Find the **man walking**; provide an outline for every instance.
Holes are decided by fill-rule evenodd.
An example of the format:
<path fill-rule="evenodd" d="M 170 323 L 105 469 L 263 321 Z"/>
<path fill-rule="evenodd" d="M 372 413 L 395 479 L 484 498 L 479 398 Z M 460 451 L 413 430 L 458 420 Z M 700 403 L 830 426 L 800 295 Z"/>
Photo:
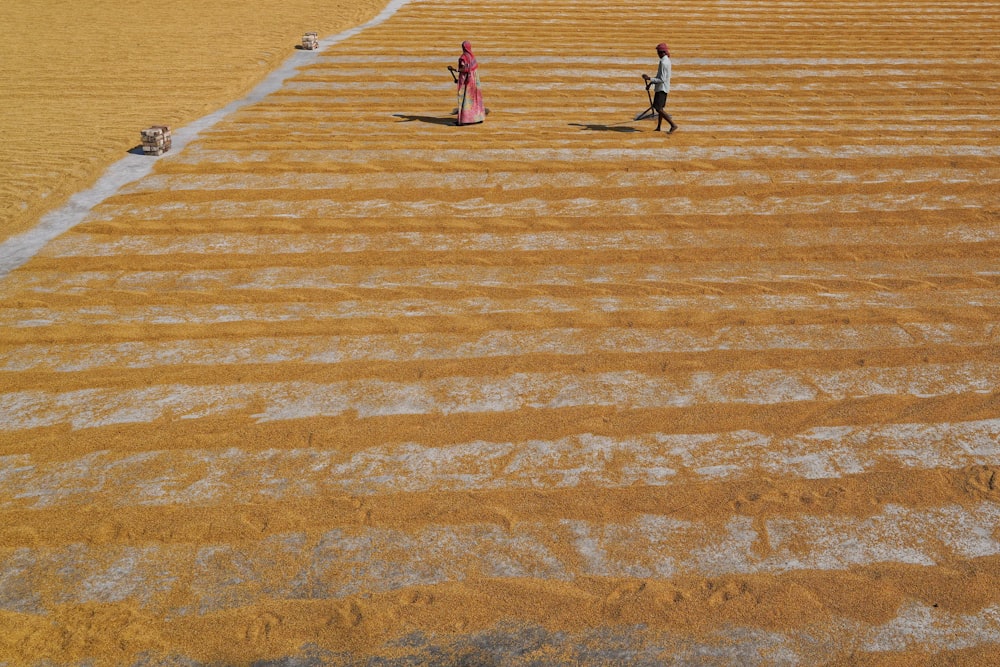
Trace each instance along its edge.
<path fill-rule="evenodd" d="M 668 134 L 673 133 L 678 127 L 673 121 L 670 115 L 665 112 L 665 106 L 670 87 L 671 65 L 668 46 L 664 43 L 659 43 L 656 48 L 659 59 L 659 64 L 656 76 L 652 78 L 645 74 L 642 75 L 647 87 L 654 85 L 654 91 L 653 107 L 657 114 L 657 121 L 656 132 L 661 130 L 662 120 L 666 120 L 670 127 Z"/>

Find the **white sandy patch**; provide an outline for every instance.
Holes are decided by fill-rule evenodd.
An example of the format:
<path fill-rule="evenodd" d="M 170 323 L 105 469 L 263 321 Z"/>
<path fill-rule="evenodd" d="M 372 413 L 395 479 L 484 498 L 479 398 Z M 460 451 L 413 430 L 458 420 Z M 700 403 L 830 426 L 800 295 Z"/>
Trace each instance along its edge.
<path fill-rule="evenodd" d="M 500 234 L 488 233 L 385 232 L 381 233 L 193 234 L 183 236 L 127 235 L 114 236 L 82 234 L 65 235 L 48 246 L 41 255 L 50 257 L 98 257 L 140 255 L 165 255 L 178 253 L 264 255 L 322 253 L 333 254 L 371 252 L 478 252 L 603 251 L 613 250 L 646 251 L 681 248 L 754 248 L 868 245 L 879 244 L 915 246 L 954 243 L 980 243 L 1000 241 L 1000 231 L 993 223 L 878 227 L 811 227 L 778 229 L 750 237 L 744 232 L 735 229 L 593 231 L 585 232 L 562 231 Z"/>
<path fill-rule="evenodd" d="M 994 276 L 1000 273 L 995 260 L 975 258 L 956 259 L 955 258 L 901 260 L 890 263 L 874 261 L 750 262 L 700 262 L 696 264 L 628 264 L 485 267 L 464 265 L 420 267 L 396 266 L 328 266 L 320 268 L 270 267 L 251 270 L 235 269 L 210 269 L 179 271 L 84 271 L 76 273 L 48 270 L 21 272 L 7 279 L 8 289 L 39 295 L 48 294 L 83 295 L 104 291 L 178 293 L 203 290 L 274 290 L 307 289 L 313 290 L 421 288 L 458 289 L 480 288 L 569 287 L 711 283 L 718 284 L 794 283 L 805 280 L 814 284 L 824 280 L 873 282 L 881 279 L 920 282 L 929 278 L 951 276 Z"/>
<path fill-rule="evenodd" d="M 936 58 L 932 56 L 926 58 L 874 57 L 853 58 L 779 57 L 694 57 L 672 56 L 671 61 L 679 73 L 686 66 L 699 66 L 722 67 L 732 66 L 745 67 L 799 66 L 804 67 L 872 67 L 881 68 L 897 66 L 952 68 L 956 66 L 994 66 L 996 61 L 991 58 Z M 611 55 L 583 56 L 566 54 L 554 55 L 505 55 L 485 54 L 477 57 L 484 69 L 491 64 L 516 65 L 563 65 L 567 63 L 613 67 L 643 66 L 647 68 L 655 68 L 656 61 L 655 54 L 645 57 L 624 57 Z M 316 63 L 399 65 L 399 56 L 380 53 L 354 55 L 324 53 L 315 59 Z M 407 55 L 407 63 L 440 65 L 442 61 L 440 56 Z M 996 9 L 992 4 L 983 3 L 989 13 Z M 452 51 L 448 50 L 450 63 Z M 878 11 L 885 11 L 883 4 Z M 754 12 L 760 12 L 758 4 Z M 518 11 L 523 11 L 524 7 L 518 7 Z"/>
<path fill-rule="evenodd" d="M 482 149 L 473 152 L 448 148 L 422 149 L 402 148 L 379 150 L 298 149 L 246 150 L 241 151 L 192 147 L 172 158 L 181 163 L 190 164 L 273 162 L 329 162 L 343 164 L 365 164 L 411 160 L 434 163 L 464 164 L 470 162 L 519 162 L 574 163 L 576 169 L 581 169 L 581 160 L 608 161 L 630 160 L 638 164 L 674 163 L 686 160 L 720 160 L 735 159 L 753 161 L 764 159 L 794 160 L 817 159 L 850 159 L 884 157 L 1000 157 L 1000 146 L 970 144 L 908 145 L 780 146 L 774 145 L 752 146 L 675 147 L 663 146 L 655 148 L 546 148 L 527 147 Z"/>
<path fill-rule="evenodd" d="M 388 528 L 340 528 L 329 531 L 312 544 L 301 534 L 287 534 L 241 545 L 95 546 L 76 545 L 57 549 L 25 549 L 25 556 L 0 562 L 3 575 L 13 568 L 37 583 L 60 581 L 60 603 L 134 601 L 149 607 L 167 603 L 166 594 L 180 581 L 200 612 L 233 607 L 264 584 L 274 599 L 338 598 L 363 592 L 378 593 L 402 588 L 484 577 L 568 580 L 590 576 L 664 579 L 679 574 L 718 576 L 729 574 L 772 574 L 807 569 L 840 570 L 886 562 L 898 562 L 929 566 L 954 559 L 998 555 L 1000 544 L 990 536 L 1000 516 L 1000 505 L 981 503 L 970 508 L 946 506 L 917 510 L 891 505 L 868 517 L 777 517 L 766 520 L 771 549 L 763 556 L 753 547 L 761 536 L 751 527 L 752 518 L 735 516 L 723 527 L 647 514 L 626 522 L 601 524 L 577 520 L 525 521 L 506 528 L 493 524 L 425 525 L 411 531 Z M 885 650 L 900 642 L 899 625 L 889 625 L 874 633 L 870 643 Z M 6 609 L 24 602 L 0 590 Z M 272 571 L 267 563 L 281 557 L 284 575 Z M 558 554 L 545 545 L 555 538 L 564 549 Z"/>
<path fill-rule="evenodd" d="M 614 58 L 598 63 L 603 67 L 588 67 L 568 68 L 563 66 L 572 59 L 548 59 L 550 66 L 541 68 L 525 68 L 523 62 L 513 62 L 501 56 L 480 59 L 484 70 L 489 68 L 493 77 L 503 81 L 564 80 L 568 78 L 594 80 L 629 80 L 633 92 L 638 84 L 635 66 L 655 67 L 655 60 L 630 60 L 626 62 Z M 870 66 L 849 65 L 823 67 L 763 67 L 753 70 L 732 68 L 720 69 L 720 65 L 703 65 L 691 63 L 691 59 L 673 59 L 676 69 L 671 81 L 687 79 L 698 80 L 723 78 L 740 80 L 751 78 L 756 81 L 811 78 L 826 79 L 872 78 Z M 297 85 L 307 81 L 315 83 L 326 82 L 337 86 L 342 83 L 369 82 L 384 74 L 384 68 L 362 62 L 351 63 L 351 67 L 337 67 L 337 62 L 331 63 L 329 57 L 324 57 L 316 64 L 302 69 L 290 83 Z M 944 64 L 939 61 L 935 64 L 928 62 L 904 68 L 900 65 L 878 68 L 879 83 L 892 78 L 914 81 L 924 81 L 920 77 L 953 75 L 956 66 L 952 63 Z M 426 58 L 412 62 L 413 67 L 394 71 L 393 80 L 411 82 L 411 85 L 427 85 L 431 76 L 436 84 L 440 78 L 440 60 Z M 968 69 L 971 81 L 993 82 L 987 69 Z"/>
<path fill-rule="evenodd" d="M 0 430 L 15 431 L 69 423 L 75 429 L 127 423 L 147 423 L 169 415 L 176 419 L 190 419 L 260 409 L 253 417 L 260 422 L 335 416 L 354 411 L 360 418 L 420 414 L 459 414 L 592 406 L 616 406 L 622 409 L 685 407 L 723 403 L 761 405 L 805 401 L 830 401 L 877 396 L 929 397 L 994 392 L 1000 388 L 1000 366 L 988 362 L 822 371 L 818 369 L 700 372 L 674 379 L 627 371 L 574 375 L 558 373 L 517 373 L 503 377 L 456 377 L 413 383 L 373 380 L 327 383 L 288 382 L 220 385 L 162 385 L 139 389 L 84 389 L 62 393 L 33 390 L 0 394 Z"/>
<path fill-rule="evenodd" d="M 671 81 L 671 93 L 726 92 L 747 93 L 782 93 L 812 91 L 834 94 L 840 92 L 854 92 L 865 89 L 865 85 L 854 81 L 841 83 L 826 81 L 811 83 L 804 83 L 799 81 L 762 83 L 726 82 L 685 83 L 679 76 L 677 81 Z M 283 94 L 294 95 L 301 92 L 324 91 L 370 91 L 385 92 L 384 83 L 372 81 L 300 81 L 288 81 L 282 88 Z M 954 84 L 941 82 L 933 83 L 921 77 L 908 80 L 886 81 L 882 79 L 866 84 L 879 90 L 918 90 L 955 89 Z M 565 85 L 563 81 L 551 81 L 535 83 L 523 81 L 506 83 L 501 80 L 490 85 L 490 91 L 497 93 L 552 91 L 564 89 Z M 605 93 L 635 93 L 638 85 L 634 82 L 601 82 L 601 90 Z M 1000 89 L 1000 84 L 992 81 L 979 80 L 967 82 L 967 87 L 990 91 Z M 452 86 L 446 82 L 421 85 L 425 89 L 448 89 Z"/>
<path fill-rule="evenodd" d="M 91 305 L 69 309 L 53 308 L 0 308 L 0 325 L 15 328 L 29 328 L 76 325 L 97 326 L 140 323 L 149 326 L 196 324 L 310 322 L 356 318 L 420 318 L 468 315 L 602 313 L 608 314 L 647 311 L 666 313 L 696 309 L 702 313 L 725 313 L 737 311 L 807 311 L 848 312 L 864 308 L 881 309 L 886 317 L 904 318 L 905 311 L 930 308 L 1000 308 L 1000 295 L 989 289 L 894 292 L 880 291 L 862 294 L 830 291 L 817 293 L 777 295 L 761 294 L 738 295 L 658 296 L 567 298 L 544 296 L 521 299 L 501 299 L 478 297 L 439 300 L 418 298 L 381 301 L 347 299 L 337 302 L 296 302 L 245 304 L 110 306 Z"/>
<path fill-rule="evenodd" d="M 955 168 L 892 169 L 842 170 L 835 169 L 679 171 L 612 171 L 595 174 L 584 172 L 566 172 L 539 174 L 503 171 L 477 172 L 463 171 L 451 172 L 448 179 L 442 179 L 437 174 L 416 172 L 404 173 L 360 174 L 278 173 L 263 175 L 249 173 L 225 174 L 153 174 L 127 186 L 122 192 L 265 190 L 293 189 L 298 190 L 391 190 L 421 188 L 448 190 L 495 187 L 511 190 L 542 188 L 645 187 L 681 186 L 710 187 L 729 187 L 737 185 L 802 184 L 865 184 L 888 183 L 968 184 L 991 185 L 1000 183 L 1000 168 L 963 169 Z M 302 127 L 312 130 L 325 128 L 319 123 L 303 123 Z M 250 130 L 268 127 L 272 124 L 248 124 Z M 995 131 L 999 116 L 990 122 L 990 129 Z"/>
<path fill-rule="evenodd" d="M 583 196 L 560 200 L 532 197 L 510 202 L 499 203 L 482 197 L 460 200 L 422 200 L 412 202 L 378 198 L 360 201 L 349 201 L 321 198 L 298 201 L 262 199 L 252 201 L 220 200 L 201 203 L 183 202 L 155 205 L 122 204 L 101 206 L 88 216 L 88 222 L 105 222 L 119 219 L 142 220 L 282 217 L 292 219 L 336 218 L 439 217 L 459 217 L 464 214 L 491 218 L 561 216 L 653 216 L 667 212 L 674 216 L 726 216 L 743 215 L 766 216 L 795 214 L 804 215 L 839 212 L 971 209 L 989 209 L 1000 204 L 1000 194 L 989 191 L 964 194 L 915 193 L 903 194 L 884 193 L 871 195 L 849 194 L 769 196 L 762 197 L 734 196 L 717 198 L 667 197 L 622 197 L 609 200 Z"/>
<path fill-rule="evenodd" d="M 97 498 L 109 506 L 238 504 L 312 497 L 340 492 L 354 495 L 531 488 L 538 489 L 588 487 L 618 488 L 636 485 L 665 486 L 693 481 L 722 481 L 746 479 L 766 470 L 766 474 L 828 480 L 891 466 L 907 469 L 955 469 L 975 465 L 1000 465 L 1000 419 L 964 422 L 914 423 L 815 427 L 784 436 L 746 430 L 716 433 L 652 433 L 623 438 L 585 433 L 552 440 L 531 440 L 523 442 L 471 442 L 439 447 L 413 443 L 376 446 L 351 455 L 330 449 L 301 448 L 248 451 L 240 449 L 156 451 L 124 456 L 111 452 L 97 452 L 81 458 L 58 462 L 33 462 L 29 455 L 0 457 L 0 507 L 7 509 L 39 509 L 87 504 Z"/>
<path fill-rule="evenodd" d="M 476 338 L 455 334 L 434 333 L 392 334 L 357 336 L 302 336 L 283 338 L 202 339 L 101 344 L 23 345 L 0 350 L 0 371 L 13 372 L 32 370 L 76 372 L 106 367 L 147 368 L 184 364 L 204 366 L 289 363 L 330 364 L 353 362 L 473 359 L 534 354 L 575 356 L 596 353 L 642 354 L 661 353 L 693 353 L 720 350 L 856 350 L 941 345 L 985 346 L 997 341 L 1000 329 L 995 321 L 974 325 L 913 323 L 906 325 L 781 325 L 757 327 L 722 326 L 710 334 L 683 328 L 652 329 L 607 327 L 599 330 L 561 329 L 522 331 L 490 331 Z"/>

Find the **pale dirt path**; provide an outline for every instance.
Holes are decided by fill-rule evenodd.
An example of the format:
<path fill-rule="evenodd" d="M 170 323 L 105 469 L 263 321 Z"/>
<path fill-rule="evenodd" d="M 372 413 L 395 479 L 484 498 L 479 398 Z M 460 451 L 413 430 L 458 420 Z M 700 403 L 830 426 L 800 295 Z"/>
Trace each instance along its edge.
<path fill-rule="evenodd" d="M 719 6 L 663 8 L 670 29 L 650 25 L 647 8 L 590 0 L 482 4 L 425 0 L 406 5 L 387 22 L 316 56 L 276 93 L 223 119 L 184 150 L 156 161 L 154 173 L 111 197 L 0 284 L 0 618 L 0 662 L 249 664 L 258 659 L 294 664 L 662 664 L 992 664 L 1000 634 L 1000 311 L 996 41 L 1000 18 L 993 3 L 732 1 Z M 682 130 L 668 138 L 628 120 L 645 105 L 638 73 L 653 69 L 652 44 L 669 39 L 676 65 L 671 107 Z M 482 127 L 450 126 L 453 93 L 445 69 L 466 37 L 478 47 L 490 116 Z"/>

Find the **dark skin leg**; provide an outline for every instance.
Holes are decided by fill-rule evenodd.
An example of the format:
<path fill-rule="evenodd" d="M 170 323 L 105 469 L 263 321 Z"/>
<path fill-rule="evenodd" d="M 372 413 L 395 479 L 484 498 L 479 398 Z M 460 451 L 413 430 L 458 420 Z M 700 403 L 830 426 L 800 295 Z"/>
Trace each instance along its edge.
<path fill-rule="evenodd" d="M 657 118 L 657 122 L 656 131 L 661 131 L 662 120 L 666 120 L 670 127 L 668 134 L 674 132 L 678 126 L 673 121 L 670 115 L 666 113 L 663 108 L 656 109 L 658 115 Z"/>

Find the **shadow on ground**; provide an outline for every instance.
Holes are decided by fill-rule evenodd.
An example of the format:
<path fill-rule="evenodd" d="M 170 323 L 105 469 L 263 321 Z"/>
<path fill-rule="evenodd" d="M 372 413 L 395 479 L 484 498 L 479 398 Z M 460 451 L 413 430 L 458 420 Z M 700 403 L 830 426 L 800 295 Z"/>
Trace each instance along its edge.
<path fill-rule="evenodd" d="M 628 133 L 641 131 L 632 127 L 617 126 L 597 124 L 591 124 L 571 123 L 568 125 L 582 128 L 591 131 L 602 131 Z"/>
<path fill-rule="evenodd" d="M 454 118 L 448 117 L 443 118 L 439 117 L 415 115 L 401 114 L 393 114 L 395 117 L 403 119 L 402 122 L 411 122 L 416 121 L 433 124 L 455 126 L 456 122 Z"/>

